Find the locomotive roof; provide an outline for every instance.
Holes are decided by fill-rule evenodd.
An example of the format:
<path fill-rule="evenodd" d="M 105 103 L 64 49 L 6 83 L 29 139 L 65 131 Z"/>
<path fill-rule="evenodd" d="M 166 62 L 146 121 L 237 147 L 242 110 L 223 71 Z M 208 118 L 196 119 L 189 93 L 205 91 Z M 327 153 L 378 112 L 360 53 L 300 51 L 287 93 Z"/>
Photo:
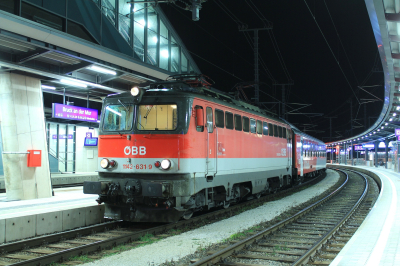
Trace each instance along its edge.
<path fill-rule="evenodd" d="M 244 111 L 252 113 L 256 115 L 261 115 L 272 120 L 286 124 L 290 126 L 296 134 L 300 134 L 317 142 L 323 142 L 301 131 L 293 125 L 285 120 L 276 116 L 275 114 L 243 101 L 235 99 L 231 96 L 214 88 L 207 88 L 203 86 L 195 87 L 189 85 L 183 81 L 177 80 L 172 81 L 168 81 L 153 83 L 144 90 L 146 90 L 145 95 L 150 96 L 160 96 L 160 94 L 169 97 L 177 96 L 177 95 L 185 97 L 196 97 L 211 101 Z M 106 97 L 111 99 L 132 97 L 129 91 L 125 93 L 117 94 L 113 94 Z"/>

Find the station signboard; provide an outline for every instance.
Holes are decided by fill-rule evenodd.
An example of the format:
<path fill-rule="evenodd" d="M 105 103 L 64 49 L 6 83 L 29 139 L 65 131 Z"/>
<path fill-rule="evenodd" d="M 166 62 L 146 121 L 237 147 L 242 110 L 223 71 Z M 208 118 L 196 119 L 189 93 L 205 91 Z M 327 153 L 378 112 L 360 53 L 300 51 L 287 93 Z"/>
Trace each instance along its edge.
<path fill-rule="evenodd" d="M 98 111 L 94 109 L 91 109 L 82 107 L 53 103 L 52 110 L 52 117 L 55 118 L 84 121 L 89 122 L 97 122 L 98 116 Z"/>
<path fill-rule="evenodd" d="M 367 149 L 375 148 L 375 145 L 370 143 L 366 143 L 368 144 L 362 144 L 363 149 L 369 148 Z"/>
<path fill-rule="evenodd" d="M 395 134 L 396 136 L 400 136 L 400 129 L 395 129 Z"/>
<path fill-rule="evenodd" d="M 59 139 L 73 139 L 73 134 L 67 134 L 69 135 L 61 134 L 59 135 Z M 57 134 L 53 134 L 52 137 L 52 139 L 57 139 Z"/>
<path fill-rule="evenodd" d="M 355 151 L 359 151 L 364 150 L 363 146 L 361 145 L 355 145 L 354 148 Z"/>

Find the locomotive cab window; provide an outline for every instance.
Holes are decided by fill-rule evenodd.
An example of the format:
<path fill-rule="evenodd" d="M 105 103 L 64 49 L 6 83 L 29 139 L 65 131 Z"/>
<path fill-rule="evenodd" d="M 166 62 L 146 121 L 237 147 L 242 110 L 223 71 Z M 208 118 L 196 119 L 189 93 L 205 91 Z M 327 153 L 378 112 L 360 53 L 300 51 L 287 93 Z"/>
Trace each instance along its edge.
<path fill-rule="evenodd" d="M 256 127 L 257 130 L 257 134 L 262 134 L 263 132 L 262 121 L 257 120 L 257 126 L 256 124 L 257 129 Z"/>
<path fill-rule="evenodd" d="M 243 117 L 243 130 L 244 132 L 248 132 L 250 131 L 249 124 L 249 118 L 244 116 Z"/>
<path fill-rule="evenodd" d="M 263 122 L 263 134 L 266 136 L 268 136 L 268 123 L 267 122 Z"/>
<path fill-rule="evenodd" d="M 216 127 L 218 127 L 223 128 L 224 126 L 224 112 L 220 110 L 216 109 L 215 112 L 215 121 Z"/>
<path fill-rule="evenodd" d="M 123 105 L 109 105 L 105 108 L 105 112 L 103 120 L 103 130 L 106 131 L 124 131 L 131 130 L 132 128 L 133 116 L 133 112 L 134 106 L 132 105 L 125 104 L 125 106 Z"/>
<path fill-rule="evenodd" d="M 225 112 L 225 120 L 226 128 L 229 129 L 233 129 L 234 125 L 233 124 L 233 114 L 229 112 Z"/>
<path fill-rule="evenodd" d="M 235 130 L 242 131 L 242 125 L 241 116 L 236 114 L 234 115 L 235 129 Z"/>
<path fill-rule="evenodd" d="M 252 118 L 250 120 L 250 127 L 251 133 L 256 133 L 256 120 Z"/>
<path fill-rule="evenodd" d="M 166 130 L 172 130 L 176 129 L 177 125 L 177 104 L 165 104 L 163 105 L 139 105 L 137 113 L 137 128 L 140 130 L 153 130 L 157 131 Z"/>

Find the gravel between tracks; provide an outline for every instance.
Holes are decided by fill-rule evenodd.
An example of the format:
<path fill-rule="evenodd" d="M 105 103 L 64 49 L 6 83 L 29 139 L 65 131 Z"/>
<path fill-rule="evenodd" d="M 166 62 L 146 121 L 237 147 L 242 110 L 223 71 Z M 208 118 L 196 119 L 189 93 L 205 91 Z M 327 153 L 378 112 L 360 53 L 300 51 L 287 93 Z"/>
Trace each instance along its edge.
<path fill-rule="evenodd" d="M 186 232 L 179 235 L 169 237 L 155 243 L 140 247 L 90 263 L 82 264 L 88 266 L 96 266 L 100 265 L 111 266 L 116 265 L 120 266 L 124 265 L 153 266 L 158 265 L 171 260 L 176 261 L 183 257 L 193 253 L 199 248 L 205 247 L 219 242 L 230 237 L 233 234 L 240 232 L 263 222 L 271 220 L 282 213 L 305 202 L 329 189 L 339 180 L 339 174 L 333 171 L 328 169 L 326 178 L 310 188 L 303 190 L 292 195 L 275 201 L 269 202 L 257 208 L 242 213 L 233 217 Z"/>

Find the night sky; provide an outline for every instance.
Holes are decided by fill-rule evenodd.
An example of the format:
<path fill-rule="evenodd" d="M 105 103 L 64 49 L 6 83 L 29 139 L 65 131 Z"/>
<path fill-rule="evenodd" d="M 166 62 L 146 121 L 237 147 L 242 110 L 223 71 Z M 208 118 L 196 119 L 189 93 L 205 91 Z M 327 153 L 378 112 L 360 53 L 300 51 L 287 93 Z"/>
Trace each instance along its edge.
<path fill-rule="evenodd" d="M 180 9 L 172 4 L 160 4 L 172 24 L 201 71 L 215 81 L 214 87 L 225 92 L 233 91 L 235 84 L 242 82 L 254 82 L 253 32 L 244 33 L 239 31 L 238 26 L 246 24 L 248 29 L 262 28 L 266 25 L 274 25 L 271 33 L 266 30 L 259 31 L 259 53 L 271 75 L 267 74 L 260 61 L 260 102 L 275 102 L 282 100 L 281 86 L 272 84 L 288 84 L 290 77 L 293 81 L 293 86 L 287 86 L 287 111 L 302 107 L 292 103 L 312 104 L 298 112 L 323 114 L 322 116 L 308 115 L 288 115 L 286 119 L 310 135 L 329 142 L 329 116 L 337 116 L 332 121 L 333 126 L 332 141 L 350 137 L 350 98 L 353 103 L 353 118 L 359 119 L 354 122 L 353 135 L 364 131 L 364 105 L 360 99 L 370 99 L 374 97 L 359 89 L 358 85 L 383 100 L 383 78 L 382 68 L 370 22 L 364 1 L 360 0 L 295 0 L 270 1 L 262 0 L 242 0 L 234 1 L 210 0 L 202 4 L 199 21 L 195 22 L 191 20 L 191 12 Z M 367 127 L 374 123 L 382 108 L 382 100 L 367 104 Z M 286 75 L 277 55 L 270 36 L 274 36 L 289 75 Z M 271 111 L 278 112 L 278 104 L 266 104 Z M 246 88 L 246 95 L 250 98 L 254 97 L 254 89 Z M 321 31 L 314 20 L 313 13 Z M 257 9 L 262 14 L 256 14 Z"/>

